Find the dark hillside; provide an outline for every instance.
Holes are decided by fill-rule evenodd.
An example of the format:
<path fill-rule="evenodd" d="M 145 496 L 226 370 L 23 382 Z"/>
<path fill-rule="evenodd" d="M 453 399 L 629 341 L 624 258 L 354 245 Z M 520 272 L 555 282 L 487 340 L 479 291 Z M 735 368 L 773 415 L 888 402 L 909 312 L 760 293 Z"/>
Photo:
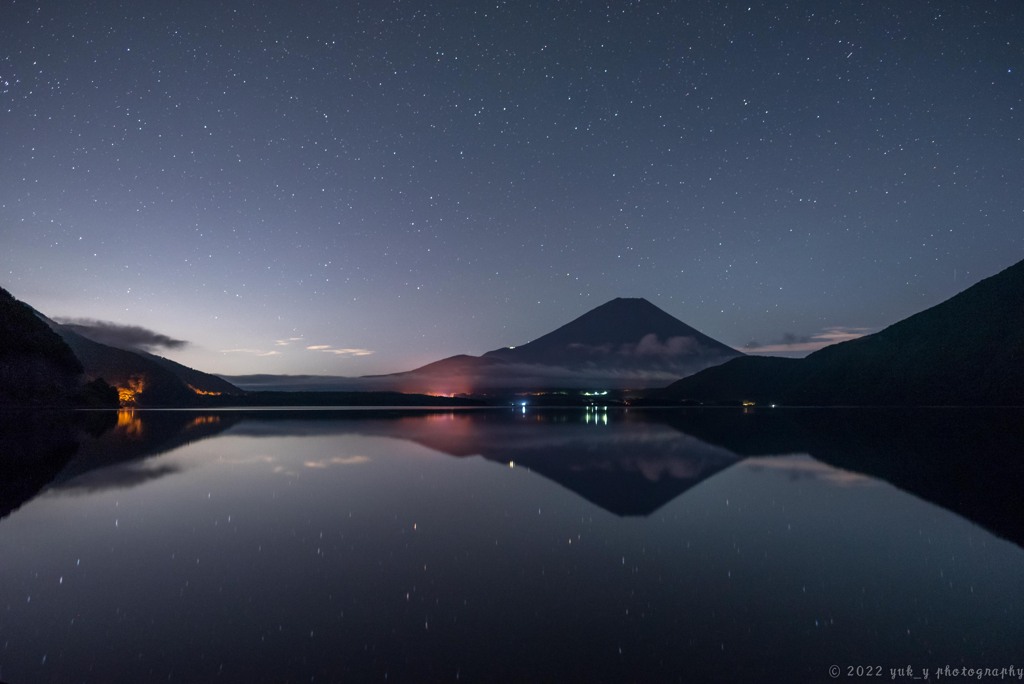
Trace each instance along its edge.
<path fill-rule="evenodd" d="M 827 347 L 799 361 L 756 356 L 737 360 L 678 381 L 667 388 L 663 395 L 676 400 L 719 401 L 745 400 L 810 405 L 1024 405 L 1024 261 L 984 280 L 944 302 L 871 335 Z"/>
<path fill-rule="evenodd" d="M 32 308 L 16 299 L 0 287 L 0 405 L 15 406 L 66 405 L 73 402 L 80 383 L 83 368 L 68 345 L 41 320 Z"/>

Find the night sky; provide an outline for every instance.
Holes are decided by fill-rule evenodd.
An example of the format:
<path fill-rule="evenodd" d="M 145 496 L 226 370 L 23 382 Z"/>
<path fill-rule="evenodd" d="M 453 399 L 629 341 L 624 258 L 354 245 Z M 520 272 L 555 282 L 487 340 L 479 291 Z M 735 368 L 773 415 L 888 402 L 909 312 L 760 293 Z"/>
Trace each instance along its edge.
<path fill-rule="evenodd" d="M 932 305 L 1024 258 L 1024 8 L 1019 0 L 956 2 L 373 2 L 17 1 L 0 2 L 0 285 L 52 317 L 90 318 L 141 327 L 189 344 L 154 349 L 191 366 L 212 372 L 361 374 L 404 370 L 446 356 L 522 344 L 617 296 L 641 297 L 736 349 L 801 351 L 858 332 L 874 331 Z"/>

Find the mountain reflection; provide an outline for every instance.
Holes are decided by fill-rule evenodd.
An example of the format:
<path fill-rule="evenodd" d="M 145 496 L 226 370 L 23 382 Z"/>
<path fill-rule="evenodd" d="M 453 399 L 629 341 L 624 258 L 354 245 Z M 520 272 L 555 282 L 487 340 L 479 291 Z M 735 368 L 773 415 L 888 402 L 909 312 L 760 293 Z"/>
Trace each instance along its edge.
<path fill-rule="evenodd" d="M 96 438 L 80 440 L 76 455 L 56 476 L 51 487 L 63 490 L 88 491 L 135 486 L 179 471 L 178 467 L 165 464 L 148 465 L 146 460 L 193 442 L 217 435 L 242 418 L 229 413 L 219 414 L 205 414 L 188 411 L 147 411 L 131 409 L 116 411 L 116 423 Z"/>
<path fill-rule="evenodd" d="M 43 411 L 21 412 L 0 412 L 0 518 L 5 517 L 33 497 L 54 478 L 57 474 L 77 453 L 82 433 L 91 427 L 96 434 L 109 428 L 113 418 L 109 412 L 102 414 L 100 426 L 87 425 L 89 417 L 95 419 L 99 414 L 90 415 L 71 412 L 49 412 Z"/>
<path fill-rule="evenodd" d="M 915 408 L 911 409 L 822 409 L 758 411 L 739 420 L 725 412 L 676 412 L 671 424 L 709 443 L 717 444 L 741 456 L 760 456 L 767 452 L 803 452 L 833 467 L 881 479 L 920 498 L 946 508 L 1024 547 L 1024 502 L 1020 495 L 1024 480 L 1024 411 L 1018 409 Z"/>
<path fill-rule="evenodd" d="M 128 409 L 117 411 L 70 411 L 0 412 L 0 518 L 5 517 L 46 488 L 67 491 L 95 491 L 104 489 L 130 487 L 177 472 L 178 467 L 165 464 L 147 465 L 146 460 L 192 442 L 215 435 L 237 421 L 229 415 L 205 415 L 182 411 L 145 412 Z"/>
<path fill-rule="evenodd" d="M 1020 410 L 917 409 L 911 410 L 768 410 L 696 409 L 608 411 L 538 410 L 406 411 L 391 409 L 378 411 L 139 411 L 5 417 L 0 423 L 0 443 L 4 448 L 0 514 L 5 515 L 48 485 L 52 490 L 72 492 L 134 486 L 178 472 L 179 466 L 147 460 L 194 441 L 228 433 L 251 436 L 360 435 L 405 440 L 459 458 L 478 456 L 506 467 L 526 467 L 608 511 L 619 516 L 647 516 L 700 483 L 744 459 L 757 458 L 755 468 L 785 469 L 793 477 L 818 477 L 837 485 L 857 485 L 876 478 L 952 511 L 1024 547 L 1024 507 L 1018 494 L 1024 481 L 1024 420 Z M 332 466 L 332 462 L 308 462 L 310 468 Z M 808 454 L 815 460 L 786 456 Z"/>

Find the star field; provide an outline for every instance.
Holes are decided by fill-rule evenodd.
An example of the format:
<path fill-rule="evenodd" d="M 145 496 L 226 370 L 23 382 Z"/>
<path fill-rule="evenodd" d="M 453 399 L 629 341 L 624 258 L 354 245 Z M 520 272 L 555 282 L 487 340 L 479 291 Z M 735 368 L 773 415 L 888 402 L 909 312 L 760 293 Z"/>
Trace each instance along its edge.
<path fill-rule="evenodd" d="M 0 6 L 0 285 L 47 314 L 136 324 L 191 344 L 166 356 L 212 372 L 365 374 L 403 370 L 438 358 L 526 342 L 617 296 L 642 297 L 736 349 L 806 352 L 809 342 L 882 327 L 932 305 L 1024 257 L 1024 6 L 1008 0 L 965 3 L 494 2 L 204 3 L 7 2 Z"/>

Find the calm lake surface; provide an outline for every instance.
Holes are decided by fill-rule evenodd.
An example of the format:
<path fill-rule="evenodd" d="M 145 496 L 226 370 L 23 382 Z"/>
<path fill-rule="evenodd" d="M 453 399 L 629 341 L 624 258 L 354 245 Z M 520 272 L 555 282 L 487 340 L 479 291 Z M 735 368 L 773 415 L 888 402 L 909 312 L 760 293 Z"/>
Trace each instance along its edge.
<path fill-rule="evenodd" d="M 1024 668 L 1024 411 L 538 410 L 516 408 L 468 411 L 161 411 L 3 417 L 2 450 L 6 459 L 0 539 L 0 680 L 12 684 L 51 682 L 578 682 L 809 681 L 855 680 L 858 666 L 891 681 L 891 668 Z"/>

